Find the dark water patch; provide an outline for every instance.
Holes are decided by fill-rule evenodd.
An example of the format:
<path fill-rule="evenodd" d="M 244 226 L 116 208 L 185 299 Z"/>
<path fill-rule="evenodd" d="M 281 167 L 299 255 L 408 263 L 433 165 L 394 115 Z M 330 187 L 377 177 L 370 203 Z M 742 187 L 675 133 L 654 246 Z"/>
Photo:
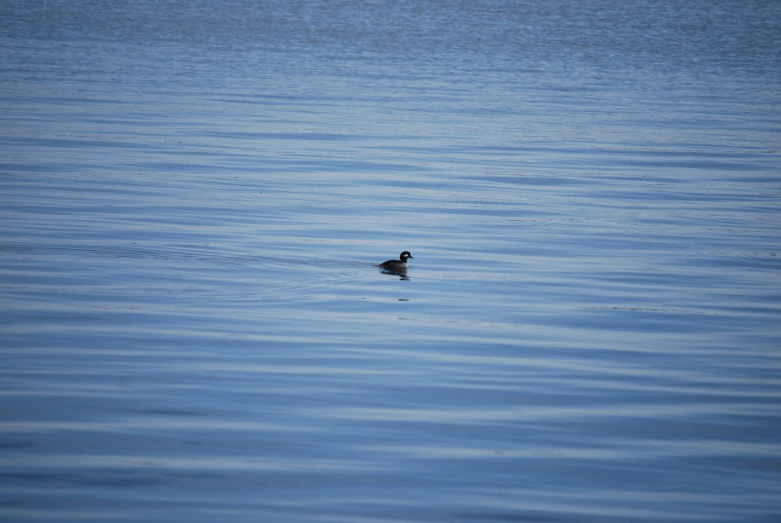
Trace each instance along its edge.
<path fill-rule="evenodd" d="M 141 488 L 158 486 L 168 483 L 171 479 L 150 475 L 136 474 L 119 471 L 104 471 L 99 473 L 89 474 L 74 472 L 70 473 L 43 472 L 36 474 L 29 473 L 21 474 L 8 474 L 0 476 L 0 483 L 10 484 L 15 486 L 34 485 L 44 485 L 48 487 L 70 488 L 77 487 Z"/>
<path fill-rule="evenodd" d="M 11 450 L 18 449 L 28 449 L 36 446 L 33 441 L 5 438 L 0 441 L 0 448 Z"/>

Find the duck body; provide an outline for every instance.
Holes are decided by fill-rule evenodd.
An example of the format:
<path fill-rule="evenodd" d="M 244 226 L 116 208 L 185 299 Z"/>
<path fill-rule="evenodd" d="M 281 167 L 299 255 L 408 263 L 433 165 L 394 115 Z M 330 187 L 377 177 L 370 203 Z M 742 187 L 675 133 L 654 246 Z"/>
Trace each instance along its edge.
<path fill-rule="evenodd" d="M 389 260 L 379 264 L 379 267 L 385 270 L 390 271 L 405 271 L 408 265 L 407 262 L 408 259 L 413 257 L 409 251 L 403 251 L 400 255 L 398 260 Z"/>

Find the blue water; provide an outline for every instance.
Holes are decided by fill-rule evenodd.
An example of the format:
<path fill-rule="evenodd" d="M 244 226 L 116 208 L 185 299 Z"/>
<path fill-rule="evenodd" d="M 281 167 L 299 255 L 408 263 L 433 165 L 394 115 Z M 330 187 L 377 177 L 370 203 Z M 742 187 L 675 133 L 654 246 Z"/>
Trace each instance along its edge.
<path fill-rule="evenodd" d="M 430 1 L 120 2 L 8 1 L 0 5 L 0 520 L 4 521 L 467 522 L 776 522 L 781 514 L 781 4 L 772 1 Z M 415 256 L 406 275 L 383 274 L 375 265 L 406 250 Z"/>

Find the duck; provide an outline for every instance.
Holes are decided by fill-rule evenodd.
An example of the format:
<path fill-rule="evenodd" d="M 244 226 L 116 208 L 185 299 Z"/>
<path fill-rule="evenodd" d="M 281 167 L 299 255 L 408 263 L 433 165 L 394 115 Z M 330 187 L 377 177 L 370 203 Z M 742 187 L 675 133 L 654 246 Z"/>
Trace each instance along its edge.
<path fill-rule="evenodd" d="M 406 261 L 410 258 L 414 258 L 409 251 L 403 251 L 400 255 L 398 260 L 388 260 L 380 264 L 379 263 L 379 267 L 385 270 L 390 271 L 406 271 L 408 265 Z"/>

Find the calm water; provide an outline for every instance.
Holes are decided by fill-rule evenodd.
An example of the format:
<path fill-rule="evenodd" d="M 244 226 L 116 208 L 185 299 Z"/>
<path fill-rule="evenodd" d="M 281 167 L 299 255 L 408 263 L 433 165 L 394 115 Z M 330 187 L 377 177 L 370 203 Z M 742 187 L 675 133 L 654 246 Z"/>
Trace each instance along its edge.
<path fill-rule="evenodd" d="M 404 522 L 775 522 L 781 514 L 781 3 L 773 1 L 421 1 L 129 2 L 11 1 L 0 7 L 0 519 L 11 522 L 67 521 Z M 406 278 L 381 273 L 374 265 L 406 249 L 415 255 Z"/>

